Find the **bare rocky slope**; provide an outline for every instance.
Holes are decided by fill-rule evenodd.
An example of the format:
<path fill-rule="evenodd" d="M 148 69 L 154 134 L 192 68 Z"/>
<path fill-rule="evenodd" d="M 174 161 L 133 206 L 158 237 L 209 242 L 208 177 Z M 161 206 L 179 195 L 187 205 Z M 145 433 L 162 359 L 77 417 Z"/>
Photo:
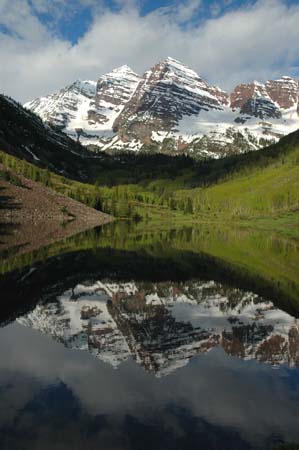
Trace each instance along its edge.
<path fill-rule="evenodd" d="M 39 98 L 27 103 L 25 107 L 35 112 L 46 122 L 59 127 L 75 140 L 79 139 L 86 146 L 93 145 L 94 150 L 105 150 L 112 151 L 123 150 L 161 152 L 170 154 L 187 153 L 196 157 L 218 157 L 257 149 L 276 141 L 281 137 L 299 128 L 298 81 L 286 75 L 277 80 L 270 80 L 263 84 L 256 81 L 236 86 L 231 93 L 227 92 L 216 86 L 212 86 L 194 71 L 175 59 L 168 57 L 140 76 L 132 71 L 129 67 L 123 66 L 101 77 L 96 81 L 78 81 L 56 93 Z"/>
<path fill-rule="evenodd" d="M 70 198 L 53 191 L 47 187 L 18 175 L 14 175 L 13 182 L 4 179 L 0 179 L 0 252 L 8 249 L 12 250 L 16 253 L 25 253 L 64 238 L 92 227 L 98 226 L 111 221 L 113 217 L 86 206 Z M 5 169 L 0 164 L 0 173 Z"/>

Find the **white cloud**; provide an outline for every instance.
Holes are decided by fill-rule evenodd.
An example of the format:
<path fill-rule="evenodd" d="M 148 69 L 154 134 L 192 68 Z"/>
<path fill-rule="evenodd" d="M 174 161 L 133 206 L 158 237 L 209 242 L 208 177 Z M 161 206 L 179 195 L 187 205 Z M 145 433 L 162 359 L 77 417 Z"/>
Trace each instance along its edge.
<path fill-rule="evenodd" d="M 144 16 L 139 15 L 138 1 L 124 0 L 117 1 L 121 10 L 114 12 L 104 7 L 102 2 L 91 0 L 78 0 L 78 4 L 90 4 L 101 7 L 94 13 L 93 21 L 85 35 L 74 46 L 45 27 L 37 18 L 32 7 L 24 0 L 0 0 L 0 24 L 9 30 L 9 34 L 0 34 L 0 57 L 2 61 L 0 75 L 0 91 L 10 95 L 21 101 L 25 101 L 60 88 L 78 78 L 87 78 L 96 79 L 102 74 L 122 64 L 128 64 L 135 70 L 141 73 L 161 59 L 169 55 L 181 60 L 196 70 L 210 81 L 229 89 L 238 82 L 256 79 L 266 79 L 298 71 L 299 39 L 299 5 L 288 6 L 283 0 L 261 0 L 206 21 L 200 20 L 198 25 L 191 26 L 181 26 L 200 11 L 200 0 L 190 0 L 184 3 L 180 2 L 170 9 L 157 10 Z M 35 8 L 44 9 L 51 3 L 45 0 L 34 0 Z M 66 0 L 57 0 L 52 4 L 62 4 L 67 4 Z"/>
<path fill-rule="evenodd" d="M 10 1 L 12 0 L 0 0 L 0 24 L 6 27 L 8 31 L 12 34 L 12 40 L 16 41 L 21 39 L 25 42 L 35 41 L 37 37 L 40 39 L 45 39 L 47 32 L 46 30 L 39 21 L 32 13 L 32 11 L 29 5 L 26 1 L 18 0 Z M 0 34 L 1 43 L 3 38 L 5 44 L 5 36 Z M 4 47 L 0 46 L 1 50 Z"/>
<path fill-rule="evenodd" d="M 109 415 L 110 419 L 118 419 L 121 426 L 128 414 L 139 419 L 145 423 L 158 412 L 164 426 L 170 417 L 168 405 L 175 405 L 186 410 L 195 419 L 205 418 L 206 422 L 221 427 L 233 427 L 255 447 L 261 445 L 254 441 L 257 437 L 260 441 L 272 435 L 273 430 L 279 430 L 280 436 L 289 440 L 298 441 L 297 410 L 299 391 L 291 387 L 291 374 L 283 367 L 279 370 L 274 370 L 269 366 L 251 361 L 243 361 L 225 356 L 224 351 L 217 349 L 193 359 L 190 364 L 167 377 L 157 380 L 133 362 L 123 363 L 118 371 L 84 351 L 72 351 L 35 330 L 14 324 L 0 329 L 0 383 L 3 387 L 0 414 L 0 423 L 10 429 L 16 430 L 16 435 L 29 426 L 35 427 L 34 443 L 43 436 L 43 443 L 40 447 L 45 448 L 45 431 L 49 432 L 52 427 L 41 428 L 38 416 L 31 415 L 29 423 L 18 419 L 26 417 L 26 409 L 44 390 L 51 386 L 53 390 L 61 383 L 75 396 L 85 413 L 93 416 Z M 71 430 L 65 429 L 78 439 L 82 436 L 78 427 Z M 85 446 L 87 437 L 85 433 L 84 438 Z M 248 391 L 251 395 L 248 403 Z"/>
<path fill-rule="evenodd" d="M 181 3 L 178 5 L 177 12 L 177 20 L 180 22 L 186 22 L 192 19 L 199 9 L 202 3 L 201 0 L 190 0 L 186 3 Z"/>

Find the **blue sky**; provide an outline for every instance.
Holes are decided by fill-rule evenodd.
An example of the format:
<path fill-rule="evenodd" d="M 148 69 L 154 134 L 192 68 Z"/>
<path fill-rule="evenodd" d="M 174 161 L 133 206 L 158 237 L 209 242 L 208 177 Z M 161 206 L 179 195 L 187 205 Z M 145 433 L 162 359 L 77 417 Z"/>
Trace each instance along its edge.
<path fill-rule="evenodd" d="M 97 11 L 98 6 L 109 9 L 118 14 L 122 9 L 125 2 L 115 0 L 91 1 L 83 2 L 73 0 L 64 8 L 64 14 L 60 11 L 59 18 L 55 9 L 45 12 L 35 12 L 41 22 L 64 38 L 68 40 L 73 44 L 77 43 L 80 38 L 85 34 L 92 23 L 94 15 Z M 229 12 L 237 10 L 241 8 L 247 8 L 256 3 L 255 0 L 203 0 L 198 3 L 199 5 L 192 16 L 186 22 L 181 24 L 182 27 L 191 26 L 195 26 L 210 19 L 214 19 Z M 134 2 L 141 16 L 145 16 L 157 10 L 173 8 L 174 4 L 187 4 L 187 1 L 159 0 L 141 0 Z M 286 5 L 299 4 L 299 0 L 284 0 Z M 34 7 L 34 1 L 30 0 L 31 5 Z M 49 4 L 53 0 L 47 0 Z"/>
<path fill-rule="evenodd" d="M 89 4 L 70 2 L 70 7 L 65 9 L 65 14 L 57 19 L 55 12 L 37 13 L 42 23 L 51 28 L 52 28 L 64 38 L 70 41 L 74 44 L 85 34 L 92 22 L 95 11 L 97 6 L 97 2 Z M 198 8 L 194 13 L 182 26 L 193 26 L 198 23 L 218 16 L 232 10 L 254 3 L 247 0 L 225 0 L 217 1 L 203 0 Z M 183 1 L 174 2 L 173 0 L 141 0 L 136 3 L 141 16 L 145 16 L 157 10 L 166 8 L 168 9 L 173 7 L 174 3 L 181 4 L 188 3 Z M 105 0 L 102 4 L 115 13 L 122 11 L 122 2 L 110 0 Z M 295 0 L 289 0 L 294 2 Z"/>
<path fill-rule="evenodd" d="M 171 56 L 180 60 L 195 70 L 210 82 L 230 91 L 237 83 L 255 80 L 263 81 L 286 75 L 291 75 L 299 78 L 299 0 L 187 0 L 181 1 L 159 0 L 0 0 L 0 59 L 6 63 L 1 67 L 0 76 L 1 91 L 10 95 L 21 101 L 26 101 L 38 96 L 52 92 L 80 78 L 97 80 L 99 76 L 125 63 L 141 74 L 164 57 Z"/>

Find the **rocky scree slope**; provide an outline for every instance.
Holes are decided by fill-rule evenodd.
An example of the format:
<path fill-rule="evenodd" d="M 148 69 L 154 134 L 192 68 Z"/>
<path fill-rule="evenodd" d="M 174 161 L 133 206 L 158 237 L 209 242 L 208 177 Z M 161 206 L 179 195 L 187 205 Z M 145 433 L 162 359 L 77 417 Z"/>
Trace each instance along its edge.
<path fill-rule="evenodd" d="M 5 255 L 6 250 L 9 255 L 11 251 L 14 256 L 27 253 L 88 229 L 110 222 L 112 217 L 98 211 L 42 185 L 6 169 L 0 163 L 0 256 Z"/>

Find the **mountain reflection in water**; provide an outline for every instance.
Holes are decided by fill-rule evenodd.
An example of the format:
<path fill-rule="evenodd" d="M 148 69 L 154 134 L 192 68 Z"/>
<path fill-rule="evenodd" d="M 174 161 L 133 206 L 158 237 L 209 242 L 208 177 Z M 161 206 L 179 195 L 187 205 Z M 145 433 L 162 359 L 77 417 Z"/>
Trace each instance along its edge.
<path fill-rule="evenodd" d="M 299 442 L 298 414 L 299 400 L 299 244 L 267 233 L 243 229 L 202 227 L 140 231 L 141 225 L 115 223 L 97 230 L 84 233 L 33 253 L 19 256 L 13 253 L 1 264 L 0 355 L 0 450 L 23 450 L 39 448 L 46 450 L 183 450 L 276 450 L 282 443 Z"/>
<path fill-rule="evenodd" d="M 132 356 L 136 362 L 157 376 L 164 376 L 187 364 L 192 357 L 209 351 L 219 345 L 230 355 L 245 359 L 253 359 L 274 365 L 287 364 L 292 367 L 299 367 L 299 329 L 297 320 L 288 314 L 274 307 L 272 303 L 252 293 L 233 288 L 214 282 L 191 281 L 183 283 L 165 282 L 161 283 L 137 282 L 117 283 L 109 281 L 98 281 L 92 284 L 86 283 L 79 284 L 59 295 L 55 301 L 37 306 L 32 312 L 17 320 L 21 324 L 33 328 L 49 335 L 69 348 L 89 351 L 93 355 L 116 368 L 123 362 Z"/>

